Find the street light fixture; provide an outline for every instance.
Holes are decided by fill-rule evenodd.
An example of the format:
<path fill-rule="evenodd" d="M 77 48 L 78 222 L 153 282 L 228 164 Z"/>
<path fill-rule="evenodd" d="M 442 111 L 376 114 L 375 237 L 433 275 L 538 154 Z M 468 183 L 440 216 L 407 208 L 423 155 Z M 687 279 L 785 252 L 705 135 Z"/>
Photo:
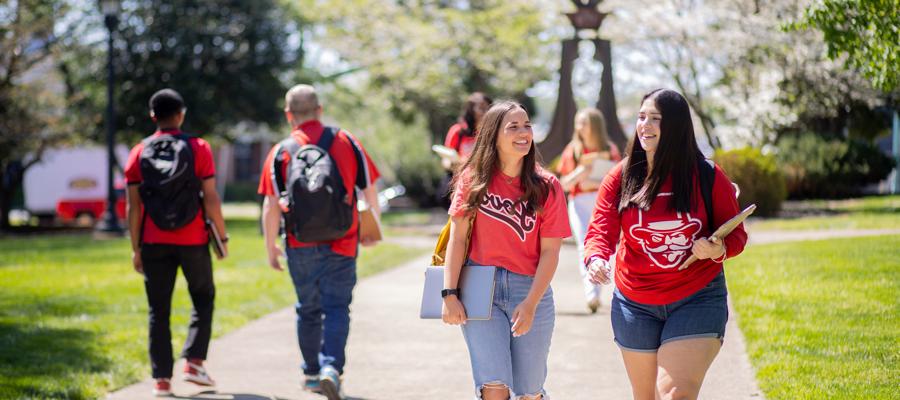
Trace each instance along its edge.
<path fill-rule="evenodd" d="M 108 155 L 107 188 L 107 199 L 106 210 L 102 219 L 97 226 L 97 231 L 111 235 L 121 235 L 125 232 L 119 223 L 116 211 L 117 198 L 114 185 L 114 170 L 115 166 L 114 135 L 115 131 L 114 120 L 115 116 L 113 95 L 114 77 L 113 54 L 113 34 L 118 24 L 118 18 L 121 8 L 120 0 L 99 0 L 100 9 L 104 16 L 104 22 L 108 32 L 108 66 L 107 89 L 107 107 L 105 120 L 106 128 L 106 138 Z"/>

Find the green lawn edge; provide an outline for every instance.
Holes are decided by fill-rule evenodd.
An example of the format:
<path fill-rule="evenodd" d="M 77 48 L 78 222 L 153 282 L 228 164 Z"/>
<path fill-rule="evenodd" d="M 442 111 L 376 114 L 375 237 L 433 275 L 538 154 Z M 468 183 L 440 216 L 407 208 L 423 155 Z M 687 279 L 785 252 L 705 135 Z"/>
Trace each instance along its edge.
<path fill-rule="evenodd" d="M 900 246 L 900 235 L 801 242 L 751 246 L 739 257 L 727 263 L 726 270 L 733 303 L 738 315 L 738 324 L 746 339 L 748 352 L 761 389 L 768 400 L 789 399 L 896 399 L 900 382 L 900 266 L 897 250 Z"/>

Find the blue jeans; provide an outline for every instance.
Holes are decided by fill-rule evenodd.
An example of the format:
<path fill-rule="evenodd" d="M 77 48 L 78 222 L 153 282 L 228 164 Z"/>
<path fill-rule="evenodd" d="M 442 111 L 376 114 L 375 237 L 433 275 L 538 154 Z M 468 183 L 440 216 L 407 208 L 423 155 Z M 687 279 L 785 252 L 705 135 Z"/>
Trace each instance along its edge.
<path fill-rule="evenodd" d="M 297 317 L 296 327 L 300 350 L 304 361 L 302 368 L 305 375 L 317 375 L 323 365 L 331 365 L 341 374 L 345 363 L 345 349 L 350 325 L 349 308 L 352 298 L 352 291 L 356 283 L 356 259 L 335 253 L 331 250 L 330 245 L 320 245 L 315 247 L 290 248 L 286 250 L 287 262 L 298 300 L 295 306 Z"/>
<path fill-rule="evenodd" d="M 723 340 L 728 316 L 726 280 L 723 271 L 703 288 L 685 298 L 666 305 L 649 305 L 636 302 L 624 296 L 617 288 L 614 292 L 611 307 L 611 321 L 616 343 L 624 350 L 639 352 L 656 352 L 662 344 L 677 340 L 708 337 Z"/>
<path fill-rule="evenodd" d="M 511 320 L 515 307 L 525 300 L 535 278 L 514 273 L 502 268 L 496 268 L 493 306 L 490 320 L 469 320 L 461 327 L 470 355 L 477 399 L 481 399 L 481 388 L 487 384 L 502 384 L 510 388 L 516 396 L 543 394 L 547 399 L 543 386 L 547 375 L 547 362 L 552 334 L 555 322 L 555 312 L 552 289 L 548 288 L 537 306 L 533 323 L 530 331 L 522 336 L 514 338 L 511 331 Z"/>

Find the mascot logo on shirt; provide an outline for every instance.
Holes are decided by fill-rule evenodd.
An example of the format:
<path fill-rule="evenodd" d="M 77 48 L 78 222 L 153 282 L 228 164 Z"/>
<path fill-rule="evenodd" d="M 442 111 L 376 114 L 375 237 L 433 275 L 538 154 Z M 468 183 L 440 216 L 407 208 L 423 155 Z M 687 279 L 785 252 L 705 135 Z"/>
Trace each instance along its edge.
<path fill-rule="evenodd" d="M 651 221 L 642 209 L 638 209 L 638 223 L 630 228 L 630 235 L 637 239 L 646 255 L 660 268 L 669 269 L 678 266 L 690 255 L 693 242 L 701 228 L 701 221 L 693 217 L 688 213 L 677 212 L 674 221 L 670 219 Z"/>
<path fill-rule="evenodd" d="M 509 226 L 516 234 L 520 240 L 524 242 L 527 234 L 532 232 L 536 225 L 536 213 L 527 211 L 527 202 L 516 203 L 515 201 L 487 192 L 479 208 L 481 212 L 490 217 Z"/>

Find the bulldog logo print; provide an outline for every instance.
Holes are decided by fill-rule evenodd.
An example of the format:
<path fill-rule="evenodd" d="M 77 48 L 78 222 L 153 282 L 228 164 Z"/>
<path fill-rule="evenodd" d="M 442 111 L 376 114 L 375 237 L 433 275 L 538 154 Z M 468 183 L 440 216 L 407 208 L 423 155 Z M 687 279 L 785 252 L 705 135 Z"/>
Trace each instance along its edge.
<path fill-rule="evenodd" d="M 536 215 L 534 211 L 528 212 L 527 202 L 517 203 L 514 201 L 492 193 L 488 191 L 483 198 L 479 208 L 484 214 L 511 227 L 520 240 L 524 242 L 527 234 L 534 230 L 536 223 Z"/>
<path fill-rule="evenodd" d="M 654 220 L 642 210 L 638 208 L 638 224 L 630 227 L 630 235 L 637 239 L 646 255 L 660 268 L 669 269 L 677 266 L 690 255 L 693 242 L 701 228 L 701 220 L 692 217 L 689 213 L 676 213 L 676 220 L 666 219 Z"/>

